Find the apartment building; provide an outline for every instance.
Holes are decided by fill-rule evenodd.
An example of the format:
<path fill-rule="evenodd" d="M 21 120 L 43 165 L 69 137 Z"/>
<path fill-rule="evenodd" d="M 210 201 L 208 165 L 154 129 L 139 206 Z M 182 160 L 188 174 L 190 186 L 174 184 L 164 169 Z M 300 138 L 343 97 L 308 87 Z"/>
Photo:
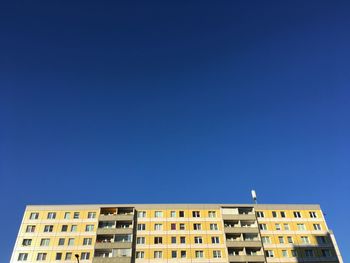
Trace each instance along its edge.
<path fill-rule="evenodd" d="M 11 263 L 20 262 L 47 262 L 66 263 L 71 262 L 92 263 L 164 263 L 180 262 L 207 263 L 228 263 L 245 262 L 249 263 L 268 262 L 326 262 L 330 263 L 343 262 L 332 231 L 328 228 L 319 205 L 269 205 L 227 204 L 111 204 L 107 205 L 63 205 L 27 206 L 22 221 L 11 259 Z"/>

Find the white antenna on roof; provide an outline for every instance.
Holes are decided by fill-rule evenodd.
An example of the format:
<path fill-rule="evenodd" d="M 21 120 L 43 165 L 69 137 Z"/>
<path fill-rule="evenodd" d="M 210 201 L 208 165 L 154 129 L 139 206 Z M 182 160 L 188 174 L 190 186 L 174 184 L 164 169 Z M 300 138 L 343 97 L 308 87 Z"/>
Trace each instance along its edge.
<path fill-rule="evenodd" d="M 255 190 L 251 190 L 251 193 L 254 203 L 257 204 L 257 196 Z"/>

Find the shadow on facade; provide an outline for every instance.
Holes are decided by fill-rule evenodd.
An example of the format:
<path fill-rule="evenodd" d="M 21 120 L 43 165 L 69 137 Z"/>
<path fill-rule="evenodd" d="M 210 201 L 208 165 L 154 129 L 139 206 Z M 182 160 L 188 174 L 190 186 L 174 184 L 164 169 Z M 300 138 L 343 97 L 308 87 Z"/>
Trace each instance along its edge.
<path fill-rule="evenodd" d="M 339 253 L 336 242 L 334 243 L 333 233 L 331 232 L 326 234 L 312 235 L 311 238 L 316 239 L 316 245 L 311 245 L 306 242 L 298 244 L 293 244 L 292 251 L 289 253 L 294 253 L 290 256 L 296 257 L 297 261 L 295 262 L 316 262 L 339 263 L 343 263 L 342 259 Z M 299 235 L 300 240 L 303 240 L 303 235 Z M 310 234 L 308 237 L 310 238 Z"/>

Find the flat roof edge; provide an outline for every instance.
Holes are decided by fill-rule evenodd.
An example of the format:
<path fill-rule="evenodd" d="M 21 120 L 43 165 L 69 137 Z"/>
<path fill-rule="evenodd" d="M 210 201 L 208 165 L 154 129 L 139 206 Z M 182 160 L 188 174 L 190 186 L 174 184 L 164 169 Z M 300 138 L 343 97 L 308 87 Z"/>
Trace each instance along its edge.
<path fill-rule="evenodd" d="M 273 209 L 279 210 L 288 209 L 299 209 L 303 210 L 310 209 L 321 209 L 319 204 L 207 204 L 193 203 L 189 204 L 185 203 L 164 203 L 160 204 L 45 204 L 35 205 L 31 204 L 26 206 L 26 210 L 41 209 L 39 210 L 62 209 L 66 208 L 75 209 L 92 209 L 92 208 L 96 209 L 106 207 L 131 207 L 148 209 L 157 208 L 204 208 L 202 209 L 208 208 L 231 207 L 253 207 L 257 209 L 264 209 L 268 210 Z"/>

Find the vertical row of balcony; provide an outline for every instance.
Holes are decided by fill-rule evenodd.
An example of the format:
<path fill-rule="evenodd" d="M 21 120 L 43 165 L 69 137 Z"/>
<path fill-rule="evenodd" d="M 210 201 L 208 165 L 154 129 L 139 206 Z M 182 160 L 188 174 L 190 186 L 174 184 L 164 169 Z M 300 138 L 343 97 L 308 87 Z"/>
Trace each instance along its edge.
<path fill-rule="evenodd" d="M 107 207 L 105 208 L 101 208 L 97 233 L 93 263 L 109 263 L 113 262 L 118 263 L 130 263 L 132 256 L 133 237 L 134 215 L 134 208 L 130 207 Z"/>
<path fill-rule="evenodd" d="M 229 261 L 230 263 L 243 262 L 265 262 L 264 252 L 260 238 L 259 232 L 258 225 L 253 207 L 223 207 L 222 210 L 224 225 L 224 230 L 226 239 L 226 243 L 228 251 Z"/>

